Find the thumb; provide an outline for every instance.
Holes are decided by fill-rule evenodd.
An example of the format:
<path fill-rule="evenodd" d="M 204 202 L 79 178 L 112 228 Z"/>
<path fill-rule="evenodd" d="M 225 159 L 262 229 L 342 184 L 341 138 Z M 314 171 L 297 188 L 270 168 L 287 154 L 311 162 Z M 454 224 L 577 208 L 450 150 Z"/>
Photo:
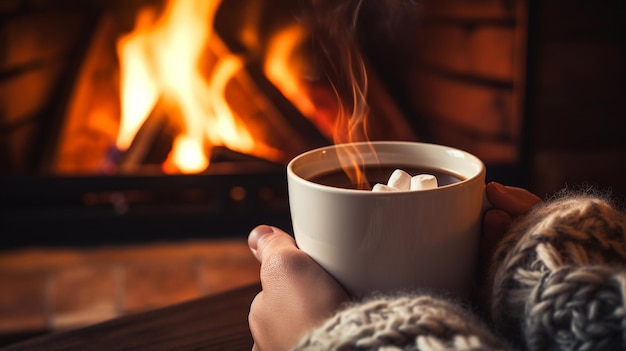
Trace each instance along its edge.
<path fill-rule="evenodd" d="M 297 249 L 294 239 L 287 233 L 275 227 L 266 225 L 259 225 L 251 231 L 248 237 L 248 244 L 250 249 L 259 262 L 261 263 L 270 256 L 285 250 Z"/>

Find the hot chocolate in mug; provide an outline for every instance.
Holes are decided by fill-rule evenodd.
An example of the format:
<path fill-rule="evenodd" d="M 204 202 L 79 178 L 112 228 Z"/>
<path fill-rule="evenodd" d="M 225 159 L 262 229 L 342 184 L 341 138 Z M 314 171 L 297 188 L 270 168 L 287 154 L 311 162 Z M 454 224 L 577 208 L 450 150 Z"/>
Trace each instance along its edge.
<path fill-rule="evenodd" d="M 334 145 L 308 151 L 292 159 L 287 166 L 289 201 L 294 234 L 297 245 L 342 284 L 348 292 L 357 297 L 376 292 L 391 292 L 421 290 L 450 293 L 463 298 L 469 297 L 476 268 L 485 186 L 486 169 L 482 161 L 468 152 L 447 146 L 414 142 L 377 141 Z M 397 169 L 413 172 L 434 173 L 439 179 L 439 186 L 429 190 L 373 192 L 368 188 L 361 190 L 355 189 L 343 174 L 343 168 L 356 162 L 360 168 L 380 169 L 383 175 Z M 386 179 L 369 179 L 369 186 Z"/>

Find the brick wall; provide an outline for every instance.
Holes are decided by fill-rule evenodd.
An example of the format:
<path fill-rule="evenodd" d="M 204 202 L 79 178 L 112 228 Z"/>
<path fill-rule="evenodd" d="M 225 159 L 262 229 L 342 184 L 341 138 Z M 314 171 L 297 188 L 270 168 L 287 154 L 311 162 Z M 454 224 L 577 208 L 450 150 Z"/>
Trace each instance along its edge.
<path fill-rule="evenodd" d="M 482 159 L 488 166 L 488 176 L 505 182 L 522 181 L 521 167 L 523 158 L 525 84 L 528 0 L 489 0 L 473 1 L 451 0 L 425 0 L 397 15 L 394 31 L 387 37 L 390 48 L 365 42 L 365 47 L 406 113 L 410 117 L 417 134 L 421 140 L 457 147 L 473 153 Z M 368 38 L 383 30 L 370 30 Z"/>
<path fill-rule="evenodd" d="M 612 189 L 617 198 L 626 199 L 626 186 L 622 180 L 626 167 L 626 139 L 619 124 L 626 114 L 623 98 L 626 94 L 626 53 L 625 2 L 617 0 L 599 2 L 579 1 L 497 0 L 464 1 L 460 0 L 424 0 L 409 13 L 400 16 L 390 46 L 370 45 L 369 51 L 406 112 L 412 119 L 418 135 L 424 140 L 463 148 L 481 157 L 488 166 L 487 178 L 527 187 L 543 197 L 565 187 L 578 187 L 586 184 Z M 367 35 L 382 31 L 377 28 Z"/>

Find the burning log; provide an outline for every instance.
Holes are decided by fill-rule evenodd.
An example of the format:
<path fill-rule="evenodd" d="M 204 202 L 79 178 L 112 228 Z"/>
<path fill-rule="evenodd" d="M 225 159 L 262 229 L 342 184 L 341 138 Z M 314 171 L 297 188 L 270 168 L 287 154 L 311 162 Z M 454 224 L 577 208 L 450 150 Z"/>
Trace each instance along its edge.
<path fill-rule="evenodd" d="M 138 131 L 128 149 L 122 152 L 122 156 L 119 163 L 118 168 L 118 173 L 135 173 L 140 170 L 140 166 L 146 162 L 151 154 L 161 145 L 165 145 L 166 149 L 159 156 L 155 161 L 159 163 L 163 162 L 171 148 L 171 145 L 175 135 L 180 132 L 181 126 L 174 122 L 179 118 L 173 118 L 176 109 L 171 107 L 173 103 L 166 101 L 162 96 Z"/>
<path fill-rule="evenodd" d="M 328 143 L 313 126 L 293 121 L 306 119 L 295 109 L 282 108 L 284 98 L 278 99 L 263 81 L 250 72 L 251 66 L 243 63 L 245 58 L 233 54 L 217 33 L 210 32 L 206 42 L 193 40 L 192 44 L 202 46 L 191 50 L 201 56 L 176 51 L 176 55 L 157 54 L 165 50 L 159 45 L 171 43 L 171 36 L 184 26 L 166 27 L 173 18 L 167 11 L 181 11 L 168 5 L 158 19 L 154 18 L 146 24 L 144 16 L 141 26 L 142 32 L 130 33 L 119 39 L 120 28 L 116 27 L 114 16 L 104 16 L 93 38 L 82 68 L 78 76 L 75 97 L 68 105 L 67 114 L 63 122 L 64 132 L 55 148 L 55 159 L 52 164 L 53 172 L 93 174 L 130 173 L 145 169 L 145 163 L 158 163 L 168 159 L 167 154 L 177 147 L 177 133 L 181 132 L 193 139 L 196 155 L 200 154 L 208 160 L 212 147 L 223 145 L 239 152 L 243 152 L 275 162 L 286 162 L 292 157 L 308 149 Z M 92 146 L 94 138 L 82 137 L 80 144 L 72 133 L 95 129 L 107 129 L 106 138 Z M 110 50 L 117 43 L 130 45 L 130 50 L 120 49 L 120 53 L 133 52 L 140 57 L 112 57 Z M 141 84 L 132 87 L 132 94 L 125 96 L 129 75 L 138 78 Z M 131 135 L 124 135 L 122 144 L 116 133 L 130 125 Z M 133 117 L 136 121 L 120 121 L 120 117 L 128 118 L 129 111 L 147 115 Z M 110 87 L 104 91 L 93 85 L 94 77 Z M 237 139 L 244 131 L 245 147 L 237 147 Z M 188 58 L 189 62 L 162 62 L 171 58 Z M 106 101 L 105 105 L 94 105 L 94 101 Z M 124 84 L 118 89 L 114 86 L 117 81 Z M 191 173 L 200 172 L 202 168 L 195 168 Z M 197 72 L 187 72 L 191 68 L 197 68 Z M 192 32 L 184 37 L 196 37 Z M 122 91 L 121 101 L 117 89 Z M 132 64 L 125 64 L 126 60 L 131 60 Z M 118 149 L 110 148 L 115 143 Z"/>

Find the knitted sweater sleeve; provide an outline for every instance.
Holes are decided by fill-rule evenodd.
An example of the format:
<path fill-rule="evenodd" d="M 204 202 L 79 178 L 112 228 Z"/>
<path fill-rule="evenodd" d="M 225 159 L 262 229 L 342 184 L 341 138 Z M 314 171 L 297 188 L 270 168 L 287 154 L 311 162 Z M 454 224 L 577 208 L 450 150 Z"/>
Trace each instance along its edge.
<path fill-rule="evenodd" d="M 479 319 L 459 305 L 443 299 L 427 295 L 412 296 L 378 297 L 351 305 L 337 313 L 323 324 L 301 339 L 293 351 L 312 350 L 430 350 L 510 350 L 507 344 L 493 335 Z"/>
<path fill-rule="evenodd" d="M 506 338 L 506 343 L 494 336 L 478 318 L 457 303 L 430 295 L 381 296 L 351 305 L 338 313 L 303 338 L 294 350 L 511 350 L 516 347 L 528 350 L 626 350 L 626 213 L 595 194 L 574 194 L 565 192 L 536 208 L 512 225 L 507 236 L 499 244 L 493 259 L 487 300 L 490 304 L 491 320 L 498 333 Z"/>

